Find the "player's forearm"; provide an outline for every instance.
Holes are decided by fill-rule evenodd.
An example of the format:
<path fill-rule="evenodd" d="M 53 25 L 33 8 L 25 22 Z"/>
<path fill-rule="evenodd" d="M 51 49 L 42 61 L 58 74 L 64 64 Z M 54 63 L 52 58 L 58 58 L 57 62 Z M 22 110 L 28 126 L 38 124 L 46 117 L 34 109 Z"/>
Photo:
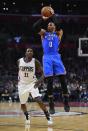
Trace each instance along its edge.
<path fill-rule="evenodd" d="M 56 30 L 59 30 L 60 28 L 59 20 L 58 19 L 56 15 L 55 14 L 53 15 L 49 18 L 49 21 L 52 21 L 56 26 Z"/>
<path fill-rule="evenodd" d="M 42 18 L 40 19 L 33 24 L 33 30 L 35 33 L 39 33 L 42 27 L 43 22 L 44 20 Z"/>
<path fill-rule="evenodd" d="M 43 17 L 37 21 L 33 24 L 33 31 L 37 33 L 39 33 L 41 29 L 41 28 L 46 29 L 47 29 L 48 23 L 52 21 L 53 22 L 55 23 L 56 27 L 59 27 L 59 20 L 58 20 L 56 15 L 55 14 L 50 17 L 46 19 Z"/>

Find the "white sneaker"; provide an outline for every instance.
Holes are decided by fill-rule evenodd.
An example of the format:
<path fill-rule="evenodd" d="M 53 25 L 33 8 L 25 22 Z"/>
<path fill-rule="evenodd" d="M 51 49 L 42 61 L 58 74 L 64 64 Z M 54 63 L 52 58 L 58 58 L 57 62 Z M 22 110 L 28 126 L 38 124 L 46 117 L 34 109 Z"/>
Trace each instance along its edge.
<path fill-rule="evenodd" d="M 25 124 L 30 124 L 30 118 L 31 118 L 29 114 L 28 115 L 28 121 L 25 116 L 25 120 L 26 118 Z"/>
<path fill-rule="evenodd" d="M 29 131 L 30 129 L 30 120 L 26 120 L 25 123 L 25 131 Z"/>
<path fill-rule="evenodd" d="M 26 120 L 25 123 L 25 125 L 30 125 L 30 120 Z"/>
<path fill-rule="evenodd" d="M 25 128 L 30 128 L 30 116 L 28 116 L 28 121 L 26 118 L 25 124 Z"/>
<path fill-rule="evenodd" d="M 53 121 L 51 117 L 50 116 L 50 120 L 48 120 L 48 125 L 52 125 L 53 123 Z"/>
<path fill-rule="evenodd" d="M 47 131 L 53 131 L 53 128 L 49 126 Z"/>

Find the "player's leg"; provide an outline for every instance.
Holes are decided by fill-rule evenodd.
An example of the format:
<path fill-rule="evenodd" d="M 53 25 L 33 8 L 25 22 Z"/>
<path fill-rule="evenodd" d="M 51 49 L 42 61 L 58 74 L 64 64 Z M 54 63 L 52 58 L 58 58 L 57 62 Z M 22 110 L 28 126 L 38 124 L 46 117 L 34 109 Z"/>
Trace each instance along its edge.
<path fill-rule="evenodd" d="M 49 106 L 50 110 L 49 108 L 51 114 L 54 114 L 55 112 L 54 106 L 53 93 L 53 69 L 52 58 L 50 56 L 46 57 L 48 56 L 43 56 L 43 70 L 46 82 L 47 82 L 47 91 L 49 102 Z"/>
<path fill-rule="evenodd" d="M 49 108 L 50 114 L 54 114 L 55 113 L 54 104 L 53 91 L 53 77 L 48 77 L 46 78 L 47 80 L 47 91 L 49 103 Z"/>
<path fill-rule="evenodd" d="M 53 123 L 49 113 L 47 109 L 45 104 L 43 102 L 40 96 L 38 97 L 37 97 L 34 99 L 38 104 L 43 111 L 45 115 L 47 120 L 48 120 L 48 124 L 52 124 Z"/>
<path fill-rule="evenodd" d="M 47 109 L 45 104 L 44 104 L 42 100 L 41 95 L 39 92 L 38 88 L 32 88 L 31 93 L 31 94 L 34 99 L 38 104 L 43 111 L 47 119 L 49 124 L 52 124 L 52 121 L 49 113 Z"/>
<path fill-rule="evenodd" d="M 69 103 L 67 102 L 69 102 L 69 98 L 67 86 L 65 78 L 66 74 L 66 71 L 62 61 L 60 55 L 56 55 L 58 56 L 55 56 L 54 63 L 54 72 L 56 76 L 57 74 L 57 76 L 60 81 L 62 89 L 63 98 L 64 108 L 66 112 L 67 110 L 67 113 L 70 109 Z"/>
<path fill-rule="evenodd" d="M 21 108 L 25 116 L 25 120 L 26 118 L 25 123 L 25 130 L 29 130 L 30 126 L 30 116 L 27 110 L 26 102 L 27 102 L 29 95 L 29 93 L 27 92 L 23 94 L 20 94 L 19 96 L 21 104 Z"/>
<path fill-rule="evenodd" d="M 23 88 L 21 88 L 19 92 L 19 97 L 21 105 L 21 110 L 22 110 L 24 114 L 26 119 L 26 123 L 30 123 L 30 116 L 27 110 L 26 102 L 27 102 L 29 95 L 29 93 L 27 92 L 23 93 Z"/>
<path fill-rule="evenodd" d="M 26 104 L 21 104 L 21 108 L 27 120 L 29 119 L 29 114 L 28 113 Z"/>
<path fill-rule="evenodd" d="M 64 106 L 64 110 L 67 112 L 71 111 L 70 110 L 69 101 L 69 95 L 66 82 L 65 79 L 65 75 L 60 75 L 59 78 L 61 84 L 62 90 L 62 94 Z"/>

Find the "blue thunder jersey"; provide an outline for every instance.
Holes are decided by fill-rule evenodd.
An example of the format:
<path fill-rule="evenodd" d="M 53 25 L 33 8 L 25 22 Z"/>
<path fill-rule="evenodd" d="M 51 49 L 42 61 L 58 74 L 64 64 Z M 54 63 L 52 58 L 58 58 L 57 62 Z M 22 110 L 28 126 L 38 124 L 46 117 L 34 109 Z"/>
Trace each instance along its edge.
<path fill-rule="evenodd" d="M 44 76 L 47 77 L 55 75 L 60 75 L 64 74 L 62 75 L 66 74 L 66 71 L 62 61 L 61 58 L 60 54 L 58 52 L 59 45 L 60 43 L 60 39 L 56 33 L 57 32 L 49 33 L 51 32 L 46 32 L 44 38 L 42 39 L 43 53 L 44 51 L 43 60 L 43 68 Z"/>
<path fill-rule="evenodd" d="M 53 55 L 58 53 L 58 49 L 60 42 L 60 40 L 57 34 L 55 33 L 57 32 L 50 33 L 52 32 L 46 32 L 43 39 L 42 40 L 42 45 L 44 54 Z"/>

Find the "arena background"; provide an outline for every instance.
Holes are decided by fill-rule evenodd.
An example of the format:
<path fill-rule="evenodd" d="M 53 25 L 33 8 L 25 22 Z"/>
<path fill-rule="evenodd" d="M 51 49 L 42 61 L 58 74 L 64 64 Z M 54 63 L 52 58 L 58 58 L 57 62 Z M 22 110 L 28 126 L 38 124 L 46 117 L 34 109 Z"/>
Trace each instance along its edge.
<path fill-rule="evenodd" d="M 24 1 L 22 2 L 14 0 L 10 2 L 11 1 L 7 1 L 3 0 L 0 3 L 0 98 L 1 102 L 4 99 L 2 94 L 6 94 L 9 93 L 9 97 L 10 95 L 13 99 L 14 95 L 17 95 L 17 67 L 16 63 L 18 59 L 24 55 L 24 52 L 27 47 L 32 47 L 34 51 L 34 57 L 35 57 L 40 60 L 41 64 L 42 62 L 42 50 L 40 38 L 38 35 L 33 33 L 32 28 L 33 23 L 39 18 L 41 17 L 40 12 L 41 12 L 41 8 L 46 5 L 51 5 L 54 9 L 56 14 L 59 19 L 60 26 L 64 31 L 64 35 L 61 44 L 60 52 L 61 52 L 64 63 L 66 67 L 67 73 L 67 81 L 71 99 L 69 100 L 75 101 L 73 100 L 79 101 L 83 99 L 81 94 L 82 94 L 84 90 L 87 90 L 88 86 L 88 55 L 87 57 L 88 49 L 88 40 L 84 40 L 82 46 L 82 53 L 87 54 L 83 57 L 78 55 L 79 43 L 79 38 L 87 38 L 88 36 L 88 10 L 87 6 L 88 4 L 87 0 L 79 0 L 75 1 L 71 0 L 72 1 L 66 0 L 51 0 L 47 2 L 46 0 L 43 1 L 39 0 L 26 1 L 24 5 Z M 58 84 L 57 80 L 55 80 L 54 85 L 55 92 L 54 93 L 55 97 L 60 97 L 58 93 L 57 92 L 60 88 L 60 84 Z M 5 98 L 8 99 L 10 98 Z"/>
<path fill-rule="evenodd" d="M 77 103 L 82 103 L 82 107 L 83 106 L 88 103 L 88 0 L 41 0 L 25 0 L 27 1 L 21 0 L 11 0 L 13 1 L 0 0 L 0 102 L 3 103 L 10 103 L 19 102 L 17 84 L 17 70 L 18 72 L 17 64 L 17 60 L 23 56 L 26 48 L 29 47 L 33 48 L 34 52 L 34 57 L 38 59 L 41 63 L 42 65 L 42 55 L 43 55 L 41 43 L 40 38 L 38 35 L 33 33 L 32 26 L 35 21 L 41 17 L 40 13 L 43 6 L 50 5 L 54 8 L 56 14 L 59 19 L 58 21 L 60 25 L 60 27 L 64 29 L 64 34 L 60 47 L 60 52 L 62 56 L 63 61 L 67 71 L 67 78 L 66 78 L 70 96 L 70 102 L 72 106 L 74 106 L 72 103 L 76 102 L 75 107 Z M 62 104 L 62 99 L 60 91 L 61 90 L 60 83 L 59 84 L 56 78 L 54 78 L 54 84 L 53 82 L 54 91 L 53 96 L 57 106 L 58 102 Z M 40 91 L 43 95 L 43 101 L 47 102 L 46 86 L 45 84 L 41 87 Z M 30 96 L 28 101 L 33 102 L 32 98 Z M 83 38 L 80 41 L 79 38 Z"/>

